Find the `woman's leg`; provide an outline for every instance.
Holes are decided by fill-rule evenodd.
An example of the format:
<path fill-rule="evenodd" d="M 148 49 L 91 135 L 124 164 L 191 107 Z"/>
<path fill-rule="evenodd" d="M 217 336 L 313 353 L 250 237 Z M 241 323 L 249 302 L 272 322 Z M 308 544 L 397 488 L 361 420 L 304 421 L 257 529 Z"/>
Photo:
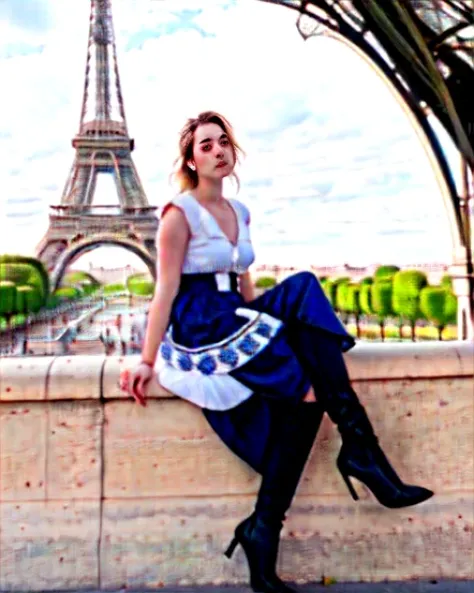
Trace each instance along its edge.
<path fill-rule="evenodd" d="M 348 476 L 356 477 L 369 487 L 381 504 L 391 508 L 405 507 L 423 502 L 432 496 L 433 492 L 423 487 L 406 485 L 401 480 L 389 462 L 379 445 L 371 423 L 366 412 L 352 386 L 338 340 L 332 335 L 298 323 L 292 325 L 289 340 L 301 363 L 310 377 L 318 399 L 332 420 L 338 427 L 343 443 L 337 461 L 338 467 L 354 499 L 358 498 Z"/>
<path fill-rule="evenodd" d="M 404 485 L 388 461 L 379 445 L 372 426 L 364 408 L 352 387 L 343 356 L 341 352 L 351 346 L 347 333 L 337 318 L 318 281 L 312 273 L 300 273 L 289 278 L 251 303 L 252 307 L 275 316 L 284 322 L 288 341 L 304 371 L 310 378 L 318 400 L 340 431 L 343 443 L 338 460 L 338 466 L 353 497 L 357 497 L 349 479 L 349 475 L 356 477 L 366 484 L 382 504 L 389 507 L 401 507 L 416 504 L 430 498 L 434 493 L 422 487 Z"/>
<path fill-rule="evenodd" d="M 275 402 L 273 406 L 274 413 L 272 430 L 265 454 L 261 485 L 258 494 L 254 512 L 236 528 L 235 537 L 227 553 L 229 558 L 238 542 L 243 546 L 249 564 L 251 585 L 254 590 L 264 593 L 289 593 L 293 591 L 280 580 L 275 571 L 278 553 L 280 533 L 286 513 L 290 506 L 315 439 L 321 420 L 323 411 L 318 404 L 309 405 L 299 404 L 288 405 Z"/>
<path fill-rule="evenodd" d="M 300 272 L 289 277 L 248 304 L 249 308 L 268 313 L 279 319 L 289 326 L 295 322 L 300 322 L 307 325 L 324 330 L 338 336 L 341 348 L 344 352 L 355 345 L 355 340 L 347 331 L 335 313 L 316 276 L 310 272 Z"/>

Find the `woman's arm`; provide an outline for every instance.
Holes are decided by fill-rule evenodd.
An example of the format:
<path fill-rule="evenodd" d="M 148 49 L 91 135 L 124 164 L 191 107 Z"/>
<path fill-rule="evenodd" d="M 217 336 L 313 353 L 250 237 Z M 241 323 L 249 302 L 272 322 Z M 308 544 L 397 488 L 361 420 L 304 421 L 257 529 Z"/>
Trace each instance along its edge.
<path fill-rule="evenodd" d="M 243 274 L 239 275 L 239 290 L 243 297 L 246 302 L 252 301 L 255 297 L 253 284 L 251 278 L 250 272 L 247 271 Z"/>
<path fill-rule="evenodd" d="M 157 243 L 158 251 L 157 280 L 153 298 L 150 305 L 148 319 L 142 351 L 142 359 L 152 366 L 154 366 L 158 349 L 169 323 L 169 319 L 173 302 L 179 289 L 182 267 L 190 236 L 189 228 L 183 212 L 175 206 L 169 206 L 162 218 L 159 226 Z"/>

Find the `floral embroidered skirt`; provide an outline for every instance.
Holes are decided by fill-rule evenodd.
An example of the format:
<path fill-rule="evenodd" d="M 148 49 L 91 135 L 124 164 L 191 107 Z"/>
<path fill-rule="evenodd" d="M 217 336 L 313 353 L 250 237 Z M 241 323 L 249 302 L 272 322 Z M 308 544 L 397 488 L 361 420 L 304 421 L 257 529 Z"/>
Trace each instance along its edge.
<path fill-rule="evenodd" d="M 303 398 L 311 386 L 310 369 L 318 362 L 312 358 L 312 343 L 316 340 L 326 340 L 329 332 L 340 341 L 341 350 L 346 351 L 355 343 L 335 314 L 316 277 L 311 272 L 300 272 L 288 278 L 251 302 L 245 302 L 237 289 L 236 274 L 184 274 L 170 317 L 170 328 L 160 347 L 157 364 L 160 383 L 178 395 L 200 406 L 210 424 L 227 446 L 257 471 L 261 471 L 262 461 L 272 424 L 272 415 L 276 413 L 274 402 L 294 404 Z M 227 285 L 223 290 L 219 276 L 227 276 Z M 309 341 L 307 328 L 312 328 Z M 298 333 L 303 325 L 307 331 Z"/>

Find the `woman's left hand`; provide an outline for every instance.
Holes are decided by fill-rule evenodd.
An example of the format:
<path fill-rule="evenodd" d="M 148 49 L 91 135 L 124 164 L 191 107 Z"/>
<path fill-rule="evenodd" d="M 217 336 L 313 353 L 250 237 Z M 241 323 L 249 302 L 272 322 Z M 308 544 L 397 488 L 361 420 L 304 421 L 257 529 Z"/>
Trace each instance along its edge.
<path fill-rule="evenodd" d="M 137 403 L 146 408 L 145 390 L 153 375 L 153 370 L 147 365 L 141 364 L 132 372 L 129 368 L 121 372 L 119 385 L 121 390 L 127 393 L 133 397 Z"/>

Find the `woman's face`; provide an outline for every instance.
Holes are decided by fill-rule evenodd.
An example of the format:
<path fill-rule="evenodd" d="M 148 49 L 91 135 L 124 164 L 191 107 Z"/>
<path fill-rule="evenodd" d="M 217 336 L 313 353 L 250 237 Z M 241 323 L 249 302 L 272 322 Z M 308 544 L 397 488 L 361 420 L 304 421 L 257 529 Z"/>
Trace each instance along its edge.
<path fill-rule="evenodd" d="M 199 179 L 205 178 L 216 180 L 222 179 L 232 173 L 235 163 L 233 150 L 229 139 L 221 127 L 214 123 L 208 123 L 198 126 L 194 135 L 193 158 L 189 163 L 195 165 Z"/>

